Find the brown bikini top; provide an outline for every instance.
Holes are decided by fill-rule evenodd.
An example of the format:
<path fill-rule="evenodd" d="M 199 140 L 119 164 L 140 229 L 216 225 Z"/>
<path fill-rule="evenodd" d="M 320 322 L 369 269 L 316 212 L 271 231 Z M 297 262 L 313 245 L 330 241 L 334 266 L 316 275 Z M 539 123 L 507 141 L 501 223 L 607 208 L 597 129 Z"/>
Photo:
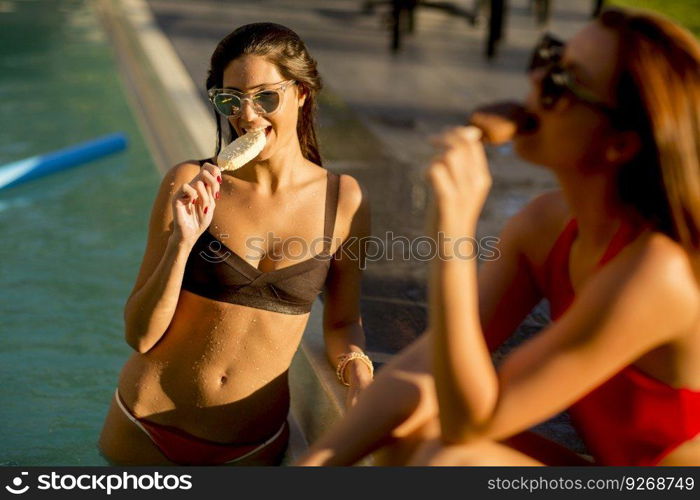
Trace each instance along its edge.
<path fill-rule="evenodd" d="M 190 254 L 185 269 L 182 288 L 190 292 L 214 300 L 287 314 L 303 314 L 310 311 L 314 300 L 323 288 L 330 265 L 330 251 L 336 217 L 339 188 L 339 176 L 328 171 L 325 206 L 323 250 L 312 257 L 289 266 L 266 272 L 259 270 L 237 254 L 207 230 L 199 237 Z"/>

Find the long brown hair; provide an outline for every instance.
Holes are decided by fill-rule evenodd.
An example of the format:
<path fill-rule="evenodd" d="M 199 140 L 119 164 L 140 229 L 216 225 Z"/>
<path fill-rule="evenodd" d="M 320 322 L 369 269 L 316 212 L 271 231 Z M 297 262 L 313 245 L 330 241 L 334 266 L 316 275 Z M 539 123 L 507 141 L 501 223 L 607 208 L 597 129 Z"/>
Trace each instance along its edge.
<path fill-rule="evenodd" d="M 275 65 L 285 79 L 296 81 L 300 92 L 306 95 L 305 103 L 300 111 L 297 126 L 297 132 L 303 157 L 319 165 L 322 165 L 315 128 L 316 97 L 323 85 L 317 70 L 317 63 L 310 55 L 304 43 L 294 31 L 282 25 L 271 23 L 254 23 L 239 27 L 221 40 L 212 55 L 206 85 L 207 90 L 223 87 L 223 72 L 230 62 L 243 55 L 251 55 L 262 56 Z M 220 117 L 215 112 L 217 127 L 217 141 L 215 157 L 220 152 L 224 138 L 222 134 L 222 120 L 226 122 L 229 136 L 227 141 L 237 137 L 235 130 L 228 121 Z"/>
<path fill-rule="evenodd" d="M 643 145 L 634 160 L 622 168 L 618 179 L 621 197 L 662 231 L 681 244 L 689 251 L 698 252 L 700 248 L 700 45 L 693 35 L 666 18 L 646 11 L 615 9 L 606 9 L 598 19 L 604 26 L 617 32 L 620 42 L 618 66 L 617 101 L 625 123 L 616 125 L 637 131 Z"/>

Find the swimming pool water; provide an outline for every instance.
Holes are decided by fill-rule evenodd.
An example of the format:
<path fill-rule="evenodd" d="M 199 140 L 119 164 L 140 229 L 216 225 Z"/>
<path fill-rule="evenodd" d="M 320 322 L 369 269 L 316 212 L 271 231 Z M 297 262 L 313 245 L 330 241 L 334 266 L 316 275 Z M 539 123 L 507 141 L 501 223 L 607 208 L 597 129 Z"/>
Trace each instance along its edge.
<path fill-rule="evenodd" d="M 105 465 L 96 448 L 97 438 L 122 365 L 130 350 L 123 340 L 122 308 L 135 278 L 142 255 L 150 207 L 160 179 L 129 108 L 110 45 L 89 0 L 0 0 L 0 165 L 64 147 L 108 133 L 123 131 L 130 141 L 127 151 L 89 164 L 0 192 L 0 443 L 0 465 Z"/>

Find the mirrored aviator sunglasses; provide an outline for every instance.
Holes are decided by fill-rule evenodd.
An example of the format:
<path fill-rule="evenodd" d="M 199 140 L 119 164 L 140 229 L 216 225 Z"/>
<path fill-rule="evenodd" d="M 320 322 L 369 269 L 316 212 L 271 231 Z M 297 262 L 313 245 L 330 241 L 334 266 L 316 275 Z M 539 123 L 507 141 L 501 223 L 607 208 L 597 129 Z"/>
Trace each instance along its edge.
<path fill-rule="evenodd" d="M 548 33 L 539 40 L 532 53 L 527 67 L 527 71 L 530 72 L 540 68 L 547 67 L 560 61 L 563 54 L 565 44 L 563 41 Z"/>
<path fill-rule="evenodd" d="M 617 109 L 601 100 L 590 91 L 577 83 L 570 70 L 564 67 L 561 62 L 565 45 L 563 41 L 549 34 L 545 34 L 536 46 L 531 56 L 528 66 L 528 73 L 542 68 L 546 71 L 540 82 L 540 105 L 546 109 L 552 109 L 563 96 L 568 94 L 582 102 L 593 107 L 615 119 L 619 119 Z"/>
<path fill-rule="evenodd" d="M 274 113 L 280 107 L 284 92 L 288 86 L 296 82 L 293 81 L 287 81 L 280 86 L 274 89 L 266 89 L 252 93 L 245 93 L 230 89 L 211 89 L 209 92 L 209 98 L 217 112 L 226 117 L 237 116 L 241 113 L 243 106 L 243 101 L 249 100 L 256 114 L 263 115 L 268 115 Z"/>
<path fill-rule="evenodd" d="M 544 109 L 551 109 L 564 94 L 568 89 L 568 78 L 565 71 L 561 68 L 560 63 L 564 48 L 564 42 L 550 34 L 545 34 L 536 45 L 531 55 L 527 68 L 528 73 L 541 69 L 545 69 L 546 73 L 540 83 L 541 88 L 540 93 L 540 103 Z"/>

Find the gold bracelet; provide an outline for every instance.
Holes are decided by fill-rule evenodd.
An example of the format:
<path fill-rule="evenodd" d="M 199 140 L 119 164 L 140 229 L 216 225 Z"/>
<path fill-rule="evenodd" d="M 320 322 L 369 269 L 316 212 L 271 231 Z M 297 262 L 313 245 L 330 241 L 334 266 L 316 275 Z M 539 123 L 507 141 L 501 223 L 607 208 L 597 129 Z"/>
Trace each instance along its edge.
<path fill-rule="evenodd" d="M 364 363 L 369 368 L 371 376 L 373 379 L 374 369 L 371 359 L 365 354 L 361 352 L 353 351 L 352 352 L 339 356 L 340 361 L 338 363 L 336 370 L 336 374 L 338 379 L 343 385 L 347 386 L 351 385 L 346 380 L 344 374 L 345 369 L 350 362 L 357 359 Z"/>

